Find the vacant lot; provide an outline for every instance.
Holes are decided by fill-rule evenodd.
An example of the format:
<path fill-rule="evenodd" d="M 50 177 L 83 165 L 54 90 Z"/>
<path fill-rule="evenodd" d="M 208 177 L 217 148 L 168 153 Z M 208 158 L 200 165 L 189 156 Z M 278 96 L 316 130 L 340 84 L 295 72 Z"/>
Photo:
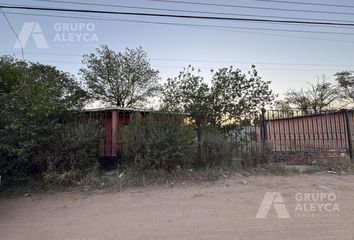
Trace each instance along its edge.
<path fill-rule="evenodd" d="M 329 239 L 353 239 L 354 229 L 354 176 L 305 175 L 289 177 L 252 177 L 246 178 L 238 177 L 214 183 L 180 185 L 173 187 L 155 187 L 132 189 L 116 193 L 94 193 L 90 195 L 86 195 L 79 193 L 61 193 L 0 200 L 0 240 L 42 240 L 99 240 L 117 239 L 121 240 L 146 239 L 160 240 L 173 239 L 219 239 Z M 262 219 L 255 218 L 259 207 L 266 192 L 279 192 L 283 201 L 278 198 L 274 202 L 270 201 L 270 209 L 266 217 Z M 289 218 L 279 219 L 275 209 L 280 207 L 282 211 L 285 207 L 289 214 Z M 310 198 L 304 199 L 305 193 L 313 193 Z M 332 209 L 336 204 L 339 209 Z M 315 197 L 322 196 L 322 200 Z"/>

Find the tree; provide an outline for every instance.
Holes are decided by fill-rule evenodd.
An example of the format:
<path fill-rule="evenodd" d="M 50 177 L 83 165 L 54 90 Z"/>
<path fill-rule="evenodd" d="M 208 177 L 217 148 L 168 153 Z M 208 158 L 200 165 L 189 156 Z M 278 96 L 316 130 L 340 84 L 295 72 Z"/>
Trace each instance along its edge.
<path fill-rule="evenodd" d="M 273 104 L 271 109 L 273 110 L 271 116 L 273 118 L 281 118 L 279 117 L 286 118 L 293 117 L 295 114 L 292 107 L 291 106 L 286 100 L 282 99 L 274 101 L 274 104 Z"/>
<path fill-rule="evenodd" d="M 190 66 L 184 69 L 184 71 L 180 72 L 179 76 L 175 78 L 169 78 L 164 86 L 163 97 L 164 107 L 171 111 L 175 111 L 188 114 L 195 123 L 196 127 L 198 142 L 198 148 L 199 158 L 201 158 L 203 134 L 206 126 L 211 120 L 214 113 L 213 110 L 213 100 L 211 90 L 207 84 L 203 82 L 203 77 L 194 74 L 195 69 Z"/>
<path fill-rule="evenodd" d="M 63 124 L 68 119 L 72 117 L 72 112 L 81 109 L 87 97 L 86 93 L 71 75 L 58 70 L 54 67 L 35 63 L 31 63 L 20 61 L 8 56 L 0 57 L 0 84 L 1 88 L 0 93 L 0 175 L 7 176 L 13 175 L 18 176 L 24 175 L 25 166 L 30 166 L 32 157 L 41 150 L 41 149 Z"/>
<path fill-rule="evenodd" d="M 244 116 L 258 110 L 274 99 L 274 96 L 269 87 L 270 82 L 263 81 L 258 75 L 253 65 L 248 77 L 238 69 L 234 69 L 233 67 L 220 69 L 214 73 L 211 82 L 211 86 L 203 82 L 203 78 L 198 69 L 197 73 L 194 68 L 190 66 L 182 71 L 178 77 L 168 79 L 164 87 L 163 96 L 163 101 L 166 108 L 174 111 L 178 111 L 187 114 L 195 124 L 197 133 L 199 160 L 202 160 L 202 149 L 205 130 L 209 125 L 215 128 L 221 128 L 228 122 L 234 122 L 240 120 Z"/>
<path fill-rule="evenodd" d="M 309 95 L 312 100 L 312 108 L 316 113 L 328 109 L 332 103 L 336 100 L 337 96 L 337 91 L 336 89 L 331 83 L 326 81 L 325 76 L 322 76 L 322 81 L 318 80 L 319 81 L 315 84 L 311 84 L 310 89 L 308 92 Z"/>
<path fill-rule="evenodd" d="M 285 99 L 287 103 L 300 109 L 306 114 L 310 113 L 312 111 L 315 113 L 321 112 L 330 108 L 331 104 L 336 100 L 337 96 L 337 90 L 330 82 L 326 81 L 325 76 L 322 76 L 322 81 L 318 80 L 316 84 L 310 84 L 309 88 L 305 92 L 302 88 L 300 91 L 293 90 L 289 90 L 285 95 Z"/>
<path fill-rule="evenodd" d="M 336 80 L 338 86 L 338 90 L 339 96 L 341 99 L 347 100 L 351 103 L 354 104 L 354 71 L 342 71 L 344 72 L 339 72 L 335 74 Z"/>
<path fill-rule="evenodd" d="M 285 102 L 289 104 L 290 106 L 294 106 L 299 109 L 306 114 L 308 114 L 311 108 L 311 100 L 307 93 L 301 88 L 302 89 L 298 91 L 292 89 L 285 93 Z"/>
<path fill-rule="evenodd" d="M 213 125 L 220 127 L 231 120 L 239 120 L 252 113 L 258 112 L 262 108 L 273 101 L 275 96 L 270 88 L 270 81 L 263 81 L 256 70 L 255 66 L 248 72 L 248 76 L 242 73 L 240 69 L 235 69 L 231 66 L 230 68 L 222 68 L 215 72 L 212 78 L 212 85 L 211 89 L 212 95 L 212 111 L 214 112 L 212 120 L 214 121 Z"/>
<path fill-rule="evenodd" d="M 272 109 L 277 110 L 284 112 L 288 112 L 293 110 L 292 109 L 289 103 L 285 100 L 278 100 L 274 102 Z"/>
<path fill-rule="evenodd" d="M 84 55 L 83 62 L 87 67 L 80 70 L 89 90 L 91 96 L 98 100 L 102 101 L 106 104 L 119 107 L 136 107 L 143 103 L 150 97 L 154 96 L 159 89 L 158 80 L 158 71 L 152 68 L 146 53 L 141 47 L 134 49 L 127 48 L 124 52 L 116 52 L 108 48 L 107 44 L 98 48 L 96 54 Z"/>

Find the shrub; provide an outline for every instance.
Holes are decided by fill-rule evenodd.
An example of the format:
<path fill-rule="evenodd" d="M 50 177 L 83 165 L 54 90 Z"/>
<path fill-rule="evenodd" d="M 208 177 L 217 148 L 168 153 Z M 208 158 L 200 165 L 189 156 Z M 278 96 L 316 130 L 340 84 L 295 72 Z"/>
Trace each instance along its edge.
<path fill-rule="evenodd" d="M 350 159 L 345 158 L 341 158 L 335 159 L 337 158 L 333 158 L 331 159 L 324 159 L 318 160 L 313 162 L 313 166 L 315 167 L 315 170 L 321 171 L 326 170 L 338 172 L 348 172 L 348 173 L 352 172 L 354 168 L 353 165 L 353 164 Z"/>
<path fill-rule="evenodd" d="M 34 162 L 40 168 L 45 169 L 44 176 L 44 180 L 51 182 L 55 182 L 56 179 L 60 183 L 68 181 L 69 182 L 77 181 L 82 176 L 96 167 L 98 162 L 99 146 L 102 130 L 96 123 L 78 123 L 80 124 L 66 125 L 55 137 L 54 135 L 50 142 L 46 147 L 46 149 L 41 152 L 34 158 Z"/>
<path fill-rule="evenodd" d="M 119 142 L 123 150 L 123 156 L 127 164 L 140 170 L 153 169 L 162 169 L 170 171 L 179 167 L 185 167 L 190 166 L 195 155 L 195 132 L 188 126 L 183 126 L 183 119 L 181 116 L 177 115 L 162 113 L 153 113 L 141 119 L 137 118 L 133 118 L 130 124 L 121 130 Z"/>
<path fill-rule="evenodd" d="M 237 167 L 242 167 L 246 169 L 253 167 L 255 167 L 260 164 L 268 164 L 271 160 L 271 153 L 270 149 L 268 145 L 261 144 L 256 142 L 252 137 L 237 137 L 233 134 L 229 134 L 219 130 L 213 129 L 208 129 L 204 137 L 202 146 L 202 152 L 203 156 L 202 161 L 203 162 L 198 165 L 210 167 L 216 166 Z M 235 131 L 239 131 L 239 129 L 235 129 Z"/>
<path fill-rule="evenodd" d="M 2 181 L 2 182 L 6 183 L 16 181 L 26 180 L 27 178 L 27 161 L 23 158 L 9 153 L 3 149 L 0 149 L 0 174 Z"/>
<path fill-rule="evenodd" d="M 202 156 L 201 163 L 197 163 L 198 166 L 205 166 L 209 167 L 226 165 L 231 166 L 233 160 L 234 150 L 234 146 L 231 140 L 226 136 L 217 130 L 212 129 L 208 129 L 203 137 L 202 146 Z"/>
<path fill-rule="evenodd" d="M 67 171 L 59 173 L 60 172 L 51 171 L 45 172 L 43 175 L 43 181 L 48 184 L 55 185 L 60 185 L 67 186 L 79 184 L 81 181 L 86 175 L 86 173 L 79 170 L 73 170 L 71 171 Z"/>
<path fill-rule="evenodd" d="M 262 164 L 267 164 L 271 162 L 272 157 L 270 148 L 268 145 L 260 144 L 255 142 L 251 142 L 246 144 L 246 146 L 241 146 L 241 150 L 238 152 L 240 159 L 241 157 L 241 163 L 243 168 L 248 169 L 253 167 L 257 167 L 257 165 Z"/>
<path fill-rule="evenodd" d="M 0 56 L 0 174 L 5 182 L 12 182 L 20 180 L 27 180 L 35 174 L 39 173 L 42 169 L 35 169 L 39 166 L 32 162 L 37 153 L 43 151 L 52 137 L 61 129 L 63 123 L 71 119 L 75 112 L 82 108 L 87 98 L 87 94 L 80 86 L 74 77 L 51 66 L 21 61 L 9 56 Z"/>

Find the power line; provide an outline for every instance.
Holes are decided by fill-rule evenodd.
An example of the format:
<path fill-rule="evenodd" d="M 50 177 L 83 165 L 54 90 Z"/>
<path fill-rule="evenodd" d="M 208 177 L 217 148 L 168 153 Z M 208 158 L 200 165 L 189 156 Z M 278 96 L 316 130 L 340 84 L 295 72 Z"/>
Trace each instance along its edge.
<path fill-rule="evenodd" d="M 21 41 L 17 33 L 12 26 L 10 22 L 2 8 L 0 8 L 1 11 L 4 17 L 12 32 L 13 32 L 17 39 L 19 43 L 21 50 L 22 60 L 25 61 L 24 54 L 23 46 Z M 27 75 L 25 71 L 24 76 L 24 80 L 22 85 L 16 90 L 12 92 L 6 94 L 0 95 L 0 99 L 4 97 L 7 97 L 11 95 L 19 93 L 26 85 L 27 79 Z"/>
<path fill-rule="evenodd" d="M 312 25 L 323 25 L 344 26 L 348 26 L 353 27 L 354 23 L 341 23 L 329 22 L 307 21 L 284 20 L 266 19 L 247 18 L 225 17 L 204 16 L 188 15 L 165 14 L 155 13 L 128 12 L 118 11 L 91 10 L 85 9 L 79 9 L 57 8 L 38 7 L 20 6 L 12 6 L 0 5 L 0 8 L 14 9 L 31 10 L 47 11 L 68 12 L 91 13 L 105 14 L 120 15 L 138 16 L 157 17 L 162 17 L 184 19 L 188 19 L 211 20 L 216 20 L 233 21 L 256 22 L 260 22 L 283 23 L 299 24 Z"/>
<path fill-rule="evenodd" d="M 78 16 L 57 15 L 35 14 L 26 13 L 10 12 L 6 12 L 7 14 L 22 15 L 37 16 L 52 17 L 80 19 L 98 20 L 107 21 L 122 22 L 126 22 L 144 24 L 168 25 L 184 27 L 193 27 L 201 29 L 206 29 L 222 31 L 253 34 L 261 35 L 291 38 L 292 39 L 306 39 L 333 42 L 340 42 L 344 43 L 353 44 L 354 41 L 344 40 L 340 39 L 324 38 L 304 36 L 304 35 L 300 36 L 283 34 L 279 34 L 266 32 L 257 32 L 246 30 L 248 31 L 236 30 L 232 29 L 218 28 L 217 26 L 209 25 L 186 24 L 180 23 L 159 22 L 151 21 L 130 20 L 124 19 L 106 18 Z M 259 28 L 254 30 L 262 31 L 263 29 Z M 233 27 L 236 28 L 238 27 Z"/>
<path fill-rule="evenodd" d="M 278 33 L 280 34 L 274 33 L 262 32 L 244 31 L 228 29 L 224 29 L 210 28 L 210 29 L 222 31 L 237 32 L 248 33 L 262 35 L 275 36 L 280 37 L 284 37 L 294 39 L 307 39 L 319 41 L 338 42 L 346 43 L 351 44 L 353 43 L 353 41 L 345 40 L 334 39 L 324 38 L 315 37 L 303 36 L 304 35 L 300 36 L 284 34 Z"/>
<path fill-rule="evenodd" d="M 333 20 L 326 19 L 312 18 L 303 18 L 289 17 L 277 16 L 250 14 L 230 13 L 220 12 L 200 11 L 190 10 L 170 8 L 162 8 L 148 7 L 134 6 L 120 5 L 110 4 L 94 3 L 90 3 L 84 2 L 86 3 L 70 1 L 52 0 L 31 0 L 34 1 L 43 2 L 72 4 L 78 5 L 97 6 L 106 7 L 127 8 L 135 9 L 150 10 L 164 11 L 181 12 L 191 13 L 208 14 L 224 15 L 235 16 L 257 17 L 266 18 L 270 18 L 300 20 L 321 21 L 342 22 L 350 23 L 354 23 L 353 21 Z"/>
<path fill-rule="evenodd" d="M 257 68 L 257 70 L 262 71 L 290 71 L 309 72 L 339 72 L 344 70 L 342 69 L 310 69 L 290 68 Z M 179 68 L 181 69 L 187 66 L 185 65 L 152 65 L 153 68 Z M 55 63 L 74 64 L 82 65 L 83 64 L 79 62 L 65 61 L 40 61 L 42 62 Z M 208 69 L 206 70 L 214 69 L 218 69 L 218 67 L 206 66 L 194 66 L 195 68 L 202 69 Z"/>
<path fill-rule="evenodd" d="M 354 64 L 334 64 L 322 63 L 324 64 L 316 63 L 297 63 L 291 62 L 293 63 L 275 62 L 260 62 L 256 61 L 252 62 L 248 61 L 224 60 L 216 60 L 194 59 L 188 59 L 174 58 L 170 58 L 152 57 L 154 58 L 150 58 L 150 60 L 158 61 L 179 62 L 186 62 L 191 63 L 189 62 L 204 63 L 210 63 L 239 64 L 248 64 L 253 65 L 251 64 L 269 65 L 298 66 L 326 66 L 349 67 L 354 67 Z M 80 57 L 81 57 L 85 54 L 66 54 L 62 53 L 46 52 L 25 52 L 30 55 L 54 56 Z M 13 53 L 15 54 L 17 52 L 12 52 L 4 50 L 3 52 L 9 54 L 9 53 Z M 80 63 L 78 62 L 64 62 L 67 63 Z"/>
<path fill-rule="evenodd" d="M 124 5 L 104 4 L 98 3 L 88 3 L 67 1 L 55 0 L 31 0 L 34 1 L 56 3 L 61 3 L 78 5 L 93 6 L 107 7 L 124 8 L 132 9 L 145 10 L 163 11 L 170 12 L 182 12 L 187 13 L 208 14 L 219 15 L 234 16 L 241 16 L 238 14 L 229 13 L 221 12 L 201 11 L 189 10 L 175 9 L 165 8 L 145 7 L 132 6 Z M 245 16 L 248 16 L 245 14 L 241 14 L 241 15 Z"/>
<path fill-rule="evenodd" d="M 1 11 L 5 19 L 5 20 L 13 33 L 16 37 L 21 49 L 21 53 L 23 61 L 24 61 L 24 52 L 22 43 L 17 33 L 12 26 L 10 22 L 2 8 L 0 8 Z"/>
<path fill-rule="evenodd" d="M 330 64 L 326 64 L 306 63 L 293 63 L 273 62 L 260 62 L 254 61 L 256 62 L 244 61 L 235 61 L 231 60 L 227 61 L 223 60 L 207 60 L 189 59 L 185 59 L 165 58 L 151 58 L 151 60 L 162 61 L 182 62 L 194 62 L 203 63 L 201 62 L 210 63 L 225 63 L 223 64 L 231 63 L 244 64 L 248 64 L 253 65 L 251 64 L 260 65 L 279 65 L 290 66 L 294 65 L 299 66 L 329 66 L 348 67 L 354 67 L 354 64 L 350 65 Z"/>
<path fill-rule="evenodd" d="M 213 3 L 197 2 L 184 1 L 176 0 L 143 0 L 146 1 L 157 2 L 170 3 L 174 3 L 190 5 L 205 6 L 221 7 L 236 8 L 253 9 L 266 10 L 277 11 L 298 12 L 314 13 L 325 14 L 346 15 L 354 15 L 354 13 L 350 12 L 344 12 L 324 11 L 311 10 L 301 9 L 281 8 L 269 7 L 262 7 L 254 6 L 242 5 L 222 4 Z"/>
<path fill-rule="evenodd" d="M 344 70 L 342 69 L 310 69 L 290 68 L 257 68 L 257 70 L 266 71 L 300 71 L 321 72 L 338 72 Z M 153 68 L 182 68 L 186 67 L 186 65 L 152 65 Z M 41 62 L 53 63 L 70 64 L 76 64 L 81 65 L 83 64 L 79 62 L 69 61 L 54 61 L 46 60 Z M 206 66 L 195 66 L 195 68 L 203 69 L 207 69 L 209 70 L 215 68 L 213 69 L 218 69 L 218 67 Z"/>
<path fill-rule="evenodd" d="M 83 19 L 89 19 L 106 20 L 110 21 L 129 22 L 138 23 L 155 24 L 164 25 L 183 26 L 196 27 L 209 28 L 228 29 L 226 30 L 232 29 L 251 30 L 270 31 L 287 32 L 302 33 L 319 34 L 323 34 L 346 35 L 354 35 L 354 32 L 342 32 L 322 31 L 304 30 L 288 29 L 270 28 L 248 27 L 225 26 L 221 25 L 199 24 L 180 23 L 162 22 L 152 21 L 138 20 L 116 19 L 109 18 L 89 17 L 67 16 L 60 15 L 56 15 L 34 14 L 7 12 L 13 14 L 39 16 L 54 17 L 71 18 L 78 19 L 76 18 Z M 346 42 L 348 41 L 343 41 Z"/>
<path fill-rule="evenodd" d="M 257 68 L 257 70 L 262 71 L 287 71 L 306 72 L 339 72 L 343 70 L 344 69 L 311 69 L 305 68 L 307 69 L 293 68 Z M 42 60 L 41 63 L 52 63 L 67 64 L 71 64 L 82 65 L 82 63 L 81 62 L 69 61 L 60 61 Z M 152 65 L 152 67 L 157 68 L 182 68 L 186 66 L 187 65 Z M 204 66 L 194 66 L 195 68 L 211 70 L 209 69 L 217 69 L 220 67 Z M 320 66 L 327 66 L 325 65 L 317 65 Z M 38 61 L 32 61 L 35 62 L 40 62 Z M 262 64 L 260 63 L 255 63 L 258 64 Z"/>
<path fill-rule="evenodd" d="M 352 5 L 333 4 L 319 3 L 306 2 L 296 1 L 292 1 L 274 0 L 250 0 L 248 1 L 266 2 L 280 3 L 291 4 L 301 5 L 314 6 L 334 7 L 349 8 L 354 8 L 354 6 Z"/>

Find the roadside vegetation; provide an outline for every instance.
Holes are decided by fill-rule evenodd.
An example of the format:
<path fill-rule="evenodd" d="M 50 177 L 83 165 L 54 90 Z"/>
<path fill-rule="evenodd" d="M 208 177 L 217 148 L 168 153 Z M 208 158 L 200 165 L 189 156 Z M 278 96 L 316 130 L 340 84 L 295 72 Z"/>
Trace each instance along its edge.
<path fill-rule="evenodd" d="M 205 81 L 199 70 L 189 66 L 182 70 L 178 76 L 167 80 L 164 86 L 159 85 L 158 70 L 152 68 L 146 54 L 141 48 L 131 49 L 117 53 L 103 45 L 97 52 L 83 57 L 85 67 L 81 70 L 82 84 L 74 77 L 51 66 L 18 60 L 10 56 L 1 56 L 0 61 L 0 165 L 1 189 L 11 189 L 15 186 L 36 187 L 42 190 L 63 187 L 81 186 L 85 189 L 96 188 L 123 188 L 127 186 L 146 185 L 161 183 L 173 184 L 178 182 L 212 180 L 229 177 L 237 172 L 244 174 L 259 172 L 278 174 L 292 173 L 281 166 L 272 164 L 271 154 L 267 145 L 263 143 L 251 143 L 255 136 L 244 137 L 243 127 L 252 122 L 258 122 L 256 115 L 263 107 L 271 105 L 277 97 L 270 88 L 270 82 L 262 80 L 254 65 L 246 74 L 232 67 L 226 67 L 212 72 L 211 81 Z M 103 135 L 102 126 L 97 122 L 84 120 L 81 113 L 86 104 L 93 100 L 98 100 L 104 106 L 131 107 L 144 107 L 147 101 L 158 96 L 161 100 L 161 108 L 142 118 L 133 118 L 129 125 L 122 127 L 118 140 L 123 161 L 115 171 L 105 173 L 99 167 L 99 145 Z M 328 107 L 337 91 L 330 85 L 323 82 L 311 87 L 312 91 L 305 92 L 310 100 L 305 100 L 304 92 L 289 92 L 286 103 L 281 104 L 287 108 L 290 104 L 304 104 L 304 109 L 312 108 L 316 111 Z M 342 89 L 349 91 L 353 84 L 351 71 L 336 74 Z M 327 95 L 331 97 L 319 104 L 317 100 Z M 350 167 L 344 164 L 342 168 L 349 171 Z M 323 94 L 316 98 L 318 91 Z M 311 105 L 311 101 L 319 105 Z M 296 99 L 304 101 L 298 103 Z"/>

